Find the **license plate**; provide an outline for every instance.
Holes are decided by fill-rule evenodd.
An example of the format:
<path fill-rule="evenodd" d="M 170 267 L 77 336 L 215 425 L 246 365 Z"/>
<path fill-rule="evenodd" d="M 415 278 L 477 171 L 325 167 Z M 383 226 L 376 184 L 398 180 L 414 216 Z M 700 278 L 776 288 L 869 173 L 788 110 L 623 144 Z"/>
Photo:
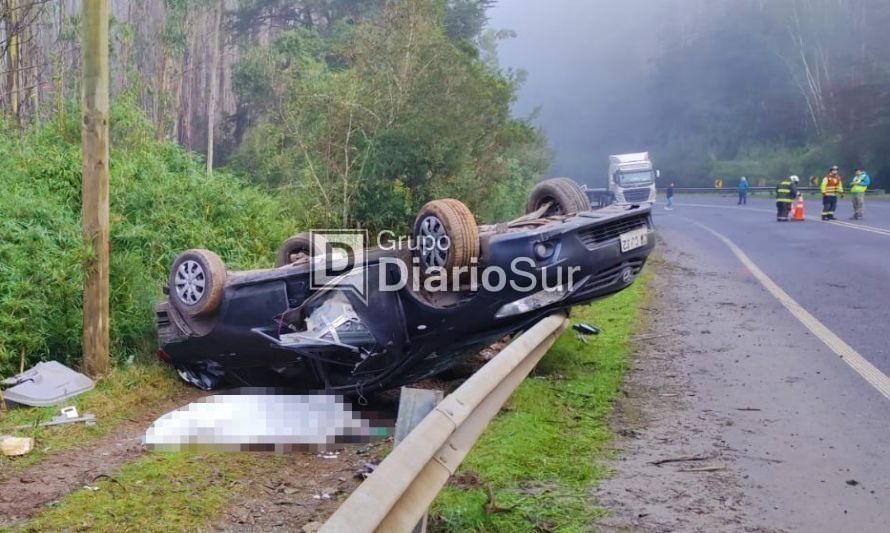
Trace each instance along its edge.
<path fill-rule="evenodd" d="M 620 235 L 620 244 L 621 252 L 627 252 L 647 245 L 648 241 L 648 230 L 644 228 L 634 230 Z"/>

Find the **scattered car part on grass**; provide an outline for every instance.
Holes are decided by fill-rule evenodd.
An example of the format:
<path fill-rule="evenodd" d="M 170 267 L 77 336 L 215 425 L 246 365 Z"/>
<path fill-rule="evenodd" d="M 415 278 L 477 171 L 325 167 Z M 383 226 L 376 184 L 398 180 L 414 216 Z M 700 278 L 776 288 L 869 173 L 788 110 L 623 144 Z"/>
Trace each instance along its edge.
<path fill-rule="evenodd" d="M 165 297 L 156 308 L 159 356 L 176 367 L 183 379 L 207 391 L 228 383 L 237 386 L 277 386 L 351 394 L 391 388 L 428 378 L 459 364 L 502 337 L 524 331 L 549 314 L 613 294 L 633 284 L 655 244 L 649 206 L 614 206 L 592 212 L 580 186 L 565 177 L 539 182 L 530 195 L 526 215 L 506 223 L 478 226 L 469 210 L 456 199 L 430 201 L 418 212 L 412 241 L 444 245 L 364 249 L 364 262 L 338 281 L 366 280 L 361 294 L 332 285 L 313 287 L 314 276 L 326 268 L 324 261 L 306 259 L 306 247 L 314 246 L 304 233 L 291 238 L 278 251 L 280 268 L 229 273 L 216 255 L 206 250 L 189 250 L 174 261 Z M 445 291 L 429 291 L 428 267 L 468 267 L 503 271 L 504 283 L 499 287 L 475 286 L 460 273 L 448 277 Z M 530 274 L 537 283 L 533 291 L 520 289 Z M 516 260 L 528 265 L 528 271 L 516 273 Z M 574 280 L 563 279 L 571 268 L 578 274 Z M 425 268 L 402 271 L 401 267 L 414 264 Z M 393 283 L 408 276 L 402 286 Z"/>
<path fill-rule="evenodd" d="M 70 417 L 63 415 L 54 416 L 50 421 L 34 424 L 26 424 L 15 426 L 8 428 L 4 428 L 4 430 L 15 430 L 30 429 L 40 427 L 46 427 L 71 424 L 80 423 L 91 426 L 96 424 L 96 416 L 91 413 L 86 413 L 80 417 Z"/>
<path fill-rule="evenodd" d="M 602 329 L 596 326 L 585 323 L 577 323 L 572 326 L 573 330 L 584 335 L 599 335 Z"/>
<path fill-rule="evenodd" d="M 10 387 L 3 392 L 6 401 L 29 406 L 38 407 L 57 405 L 67 400 L 90 390 L 95 386 L 94 382 L 88 377 L 71 369 L 56 361 L 39 362 L 33 367 L 15 376 L 5 379 L 2 383 Z"/>

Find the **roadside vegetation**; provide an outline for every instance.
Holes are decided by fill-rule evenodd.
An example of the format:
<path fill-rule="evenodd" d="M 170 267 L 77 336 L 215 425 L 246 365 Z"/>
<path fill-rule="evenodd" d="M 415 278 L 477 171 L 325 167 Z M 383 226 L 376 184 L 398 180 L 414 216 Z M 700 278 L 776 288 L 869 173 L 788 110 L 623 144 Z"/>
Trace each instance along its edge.
<path fill-rule="evenodd" d="M 175 255 L 188 248 L 208 248 L 218 253 L 231 270 L 272 266 L 278 245 L 289 235 L 315 227 L 407 230 L 421 205 L 436 197 L 455 197 L 468 203 L 481 223 L 520 214 L 528 187 L 548 172 L 550 153 L 540 131 L 509 115 L 522 75 L 497 66 L 496 44 L 501 35 L 484 30 L 489 0 L 358 1 L 342 2 L 247 0 L 233 2 L 165 0 L 161 2 L 117 2 L 112 32 L 111 247 L 111 334 L 113 359 L 118 363 L 153 353 L 153 308 Z M 0 375 L 8 376 L 41 360 L 54 359 L 77 368 L 81 354 L 83 264 L 88 250 L 82 243 L 80 212 L 81 163 L 77 73 L 80 67 L 78 15 L 66 3 L 37 0 L 0 13 L 0 46 L 27 38 L 29 45 L 0 55 L 0 71 L 8 73 L 0 87 L 0 282 Z M 221 71 L 222 98 L 218 108 L 207 105 L 205 74 L 215 67 Z M 208 45 L 219 14 L 225 63 L 214 66 Z M 214 172 L 209 176 L 203 158 L 209 127 L 215 132 Z M 32 87 L 27 97 L 18 87 Z"/>
<path fill-rule="evenodd" d="M 174 144 L 155 141 L 141 111 L 123 100 L 114 108 L 111 161 L 111 315 L 112 355 L 117 362 L 153 352 L 153 309 L 175 255 L 188 248 L 204 247 L 216 250 L 232 269 L 273 265 L 275 248 L 300 225 L 299 213 L 290 212 L 287 193 L 272 195 L 248 186 L 243 179 L 221 172 L 208 179 L 199 160 Z M 8 376 L 18 371 L 23 357 L 25 368 L 40 360 L 54 359 L 75 367 L 79 364 L 82 323 L 82 263 L 86 249 L 82 243 L 80 216 L 81 163 L 78 114 L 71 113 L 61 129 L 54 123 L 20 134 L 5 128 L 0 134 L 0 158 L 5 164 L 0 176 L 0 339 L 0 375 Z"/>
<path fill-rule="evenodd" d="M 581 338 L 574 330 L 567 330 L 520 387 L 474 448 L 451 483 L 440 495 L 432 511 L 434 531 L 578 531 L 590 529 L 592 522 L 600 512 L 589 490 L 608 471 L 605 462 L 611 453 L 608 420 L 623 376 L 628 366 L 631 335 L 639 329 L 640 309 L 644 302 L 649 275 L 644 275 L 634 286 L 616 295 L 585 307 L 573 309 L 571 323 L 585 322 L 602 326 L 601 335 Z"/>

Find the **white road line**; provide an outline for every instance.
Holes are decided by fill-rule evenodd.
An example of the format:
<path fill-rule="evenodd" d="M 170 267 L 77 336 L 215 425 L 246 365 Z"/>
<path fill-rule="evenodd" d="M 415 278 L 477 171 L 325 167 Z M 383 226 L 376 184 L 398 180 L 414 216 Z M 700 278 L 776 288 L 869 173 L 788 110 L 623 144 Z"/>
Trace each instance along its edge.
<path fill-rule="evenodd" d="M 851 223 L 843 221 L 834 220 L 829 222 L 832 224 L 847 227 L 878 234 L 888 236 L 890 236 L 890 230 L 882 228 Z"/>
<path fill-rule="evenodd" d="M 775 214 L 777 210 L 773 209 L 766 209 L 751 207 L 732 205 L 719 205 L 705 204 L 675 203 L 674 205 L 678 207 L 694 207 L 707 208 L 730 209 L 737 209 L 740 211 L 752 211 L 765 212 Z"/>
<path fill-rule="evenodd" d="M 689 221 L 701 227 L 715 236 L 725 244 L 759 282 L 796 318 L 809 330 L 844 361 L 849 366 L 886 398 L 890 400 L 890 378 L 869 362 L 860 354 L 829 329 L 799 304 L 778 285 L 774 282 L 735 244 L 726 237 L 712 229 L 696 221 Z"/>

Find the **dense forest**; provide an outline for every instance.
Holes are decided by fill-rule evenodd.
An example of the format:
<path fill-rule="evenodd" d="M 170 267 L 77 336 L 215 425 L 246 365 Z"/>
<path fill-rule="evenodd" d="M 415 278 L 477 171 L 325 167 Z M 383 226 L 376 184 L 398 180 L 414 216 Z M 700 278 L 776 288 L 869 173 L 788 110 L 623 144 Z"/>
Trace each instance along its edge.
<path fill-rule="evenodd" d="M 153 124 L 155 140 L 169 140 L 206 157 L 210 168 L 226 167 L 267 188 L 294 190 L 303 201 L 294 207 L 316 224 L 402 228 L 422 203 L 439 194 L 461 197 L 484 219 L 519 209 L 518 193 L 547 170 L 549 154 L 541 135 L 527 124 L 510 118 L 510 108 L 519 79 L 511 72 L 498 70 L 490 36 L 485 36 L 486 11 L 492 0 L 156 0 L 111 0 L 112 96 L 115 102 L 138 105 Z M 54 121 L 63 123 L 79 99 L 80 0 L 0 0 L 0 103 L 8 126 L 23 130 Z"/>
<path fill-rule="evenodd" d="M 673 31 L 662 32 L 664 48 L 654 65 L 653 100 L 656 121 L 650 132 L 666 166 L 676 177 L 716 177 L 745 175 L 771 179 L 792 173 L 821 176 L 831 164 L 841 164 L 848 172 L 861 166 L 868 169 L 886 185 L 890 175 L 890 32 L 890 3 L 885 0 L 724 0 L 704 3 Z"/>
<path fill-rule="evenodd" d="M 502 63 L 529 69 L 515 110 L 524 116 L 539 108 L 540 121 L 556 153 L 554 173 L 564 173 L 592 185 L 604 186 L 608 154 L 650 150 L 665 179 L 682 184 L 712 186 L 714 177 L 733 183 L 742 175 L 771 183 L 787 174 L 822 175 L 831 164 L 839 164 L 846 178 L 856 166 L 864 166 L 884 188 L 890 185 L 890 1 L 883 0 L 626 0 L 621 2 L 564 0 L 499 2 L 490 12 L 492 27 L 514 29 L 519 37 L 499 43 Z"/>

